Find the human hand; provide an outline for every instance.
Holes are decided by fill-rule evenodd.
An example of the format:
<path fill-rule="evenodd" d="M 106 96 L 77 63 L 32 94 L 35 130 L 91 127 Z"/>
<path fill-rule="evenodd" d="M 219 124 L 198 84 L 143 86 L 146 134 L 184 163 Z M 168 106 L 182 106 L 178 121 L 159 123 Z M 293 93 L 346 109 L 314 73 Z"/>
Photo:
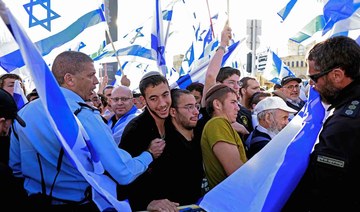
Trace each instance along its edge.
<path fill-rule="evenodd" d="M 128 87 L 129 87 L 131 82 L 130 81 L 127 77 L 127 75 L 123 74 L 121 80 L 121 85 Z"/>
<path fill-rule="evenodd" d="M 229 28 L 228 22 L 229 21 L 227 21 L 223 29 L 221 34 L 221 38 L 220 45 L 223 46 L 228 46 L 230 42 L 230 41 L 232 38 L 232 30 L 230 26 Z"/>
<path fill-rule="evenodd" d="M 246 135 L 244 134 L 249 134 L 249 131 L 241 124 L 237 122 L 233 122 L 235 123 L 232 123 L 232 126 L 235 130 L 236 131 L 241 134 Z"/>
<path fill-rule="evenodd" d="M 9 20 L 6 12 L 7 8 L 5 4 L 2 0 L 0 0 L 0 15 L 3 20 L 5 24 L 9 24 Z"/>
<path fill-rule="evenodd" d="M 149 146 L 148 151 L 153 155 L 154 159 L 158 158 L 162 153 L 165 147 L 165 141 L 163 139 L 157 138 L 153 140 L 152 140 Z"/>
<path fill-rule="evenodd" d="M 163 199 L 159 200 L 154 200 L 149 203 L 147 207 L 147 210 L 150 211 L 156 211 L 163 212 L 161 211 L 172 212 L 177 212 L 180 210 L 177 208 L 179 205 L 179 203 L 174 202 L 170 201 L 167 199 Z"/>

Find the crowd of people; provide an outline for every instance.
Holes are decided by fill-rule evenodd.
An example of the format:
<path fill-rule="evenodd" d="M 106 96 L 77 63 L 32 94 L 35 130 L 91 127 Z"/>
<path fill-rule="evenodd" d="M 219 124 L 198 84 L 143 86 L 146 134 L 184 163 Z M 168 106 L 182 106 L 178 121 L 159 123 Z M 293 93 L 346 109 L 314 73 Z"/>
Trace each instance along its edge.
<path fill-rule="evenodd" d="M 204 83 L 195 82 L 183 89 L 171 88 L 166 78 L 158 71 L 148 72 L 141 77 L 138 91 L 129 89 L 130 82 L 124 75 L 121 86 L 108 85 L 107 76 L 99 82 L 92 59 L 84 53 L 72 51 L 61 52 L 55 59 L 52 66 L 52 72 L 71 110 L 83 126 L 96 153 L 108 176 L 116 183 L 117 200 L 126 200 L 134 211 L 179 211 L 179 206 L 197 204 L 206 193 L 210 191 L 262 150 L 292 119 L 304 106 L 307 100 L 300 97 L 301 79 L 294 76 L 285 76 L 272 92 L 262 90 L 259 81 L 252 77 L 242 77 L 239 70 L 231 67 L 222 67 L 221 63 L 232 34 L 231 28 L 226 24 L 222 32 L 218 48 L 212 58 L 207 70 Z M 358 167 L 360 160 L 360 147 L 357 141 L 360 131 L 360 47 L 352 38 L 337 36 L 316 44 L 307 55 L 309 83 L 320 95 L 322 102 L 328 111 L 305 173 L 283 208 L 286 211 L 360 210 L 360 200 L 356 194 L 360 187 Z M 23 81 L 17 74 L 9 73 L 0 76 L 0 91 L 1 189 L 9 192 L 8 198 L 4 199 L 4 204 L 16 196 L 24 199 L 24 205 L 19 204 L 15 207 L 34 209 L 44 208 L 59 211 L 99 211 L 98 207 L 91 198 L 90 184 L 66 155 L 62 155 L 63 148 L 44 111 L 44 107 L 35 88 L 27 96 L 29 101 L 19 111 L 13 97 L 15 80 Z M 10 195 L 16 184 L 19 194 Z M 98 83 L 100 88 L 95 92 Z"/>

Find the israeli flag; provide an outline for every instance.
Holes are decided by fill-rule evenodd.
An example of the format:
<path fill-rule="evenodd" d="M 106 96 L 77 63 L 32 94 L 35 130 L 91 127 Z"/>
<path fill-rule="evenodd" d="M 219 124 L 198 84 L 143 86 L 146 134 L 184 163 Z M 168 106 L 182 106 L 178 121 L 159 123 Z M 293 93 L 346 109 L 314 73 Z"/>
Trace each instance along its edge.
<path fill-rule="evenodd" d="M 295 74 L 291 71 L 289 67 L 285 65 L 279 56 L 272 51 L 270 50 L 269 49 L 267 63 L 264 71 L 262 75 L 264 78 L 270 81 L 275 84 L 281 84 L 281 79 L 286 76 L 295 76 Z"/>
<path fill-rule="evenodd" d="M 19 111 L 24 105 L 28 102 L 28 101 L 24 93 L 24 91 L 21 86 L 21 84 L 19 80 L 15 80 L 14 87 L 14 91 L 13 96 L 17 105 Z"/>
<path fill-rule="evenodd" d="M 230 176 L 207 193 L 203 198 L 199 205 L 207 211 L 225 212 L 230 211 L 252 211 L 256 212 L 261 211 L 280 211 L 297 185 L 306 170 L 309 160 L 309 156 L 317 139 L 323 123 L 325 112 L 318 93 L 311 87 L 308 100 L 305 107 L 292 120 L 283 130 L 279 133 L 260 151 Z M 226 195 L 226 201 L 223 200 Z"/>
<path fill-rule="evenodd" d="M 83 0 L 61 1 L 63 0 L 40 1 L 19 0 L 15 1 L 11 0 L 4 0 L 9 9 L 15 14 L 20 24 L 25 30 L 28 35 L 48 64 L 51 64 L 56 55 L 66 50 L 80 51 L 89 55 L 97 51 L 103 43 L 105 39 L 105 28 L 106 24 L 103 12 L 103 5 L 97 0 L 91 1 Z M 6 72 L 11 72 L 17 68 L 23 67 L 24 63 L 19 48 L 14 39 L 11 39 L 4 42 L 0 47 L 0 65 Z"/>
<path fill-rule="evenodd" d="M 57 136 L 63 147 L 66 154 L 72 162 L 74 166 L 83 176 L 92 187 L 93 200 L 97 205 L 100 211 L 111 209 L 115 209 L 119 211 L 132 211 L 127 201 L 122 202 L 117 200 L 116 195 L 116 183 L 104 174 L 104 170 L 95 149 L 93 148 L 86 132 L 77 118 L 71 111 L 59 86 L 50 70 L 38 51 L 35 46 L 21 27 L 17 22 L 15 18 L 9 10 L 7 10 L 8 17 L 16 40 L 19 45 L 21 53 L 34 81 L 41 101 L 44 106 L 47 116 Z"/>

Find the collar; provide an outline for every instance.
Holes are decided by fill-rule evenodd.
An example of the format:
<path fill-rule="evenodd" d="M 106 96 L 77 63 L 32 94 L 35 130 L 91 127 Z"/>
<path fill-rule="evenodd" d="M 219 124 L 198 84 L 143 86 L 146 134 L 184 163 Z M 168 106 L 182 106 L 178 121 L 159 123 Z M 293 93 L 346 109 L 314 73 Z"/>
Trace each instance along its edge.
<path fill-rule="evenodd" d="M 271 139 L 276 136 L 276 134 L 267 130 L 267 129 L 263 127 L 259 124 L 257 127 L 256 125 L 256 129 L 261 132 L 267 134 L 271 137 Z"/>

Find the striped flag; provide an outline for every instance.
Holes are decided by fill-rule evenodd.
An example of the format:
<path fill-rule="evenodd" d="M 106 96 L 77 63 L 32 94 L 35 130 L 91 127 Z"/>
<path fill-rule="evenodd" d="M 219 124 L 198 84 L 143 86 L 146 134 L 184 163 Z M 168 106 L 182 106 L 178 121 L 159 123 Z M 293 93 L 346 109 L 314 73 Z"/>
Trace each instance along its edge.
<path fill-rule="evenodd" d="M 262 75 L 264 78 L 270 81 L 275 84 L 281 84 L 281 79 L 286 76 L 295 76 L 295 74 L 291 71 L 289 67 L 285 65 L 279 56 L 272 51 L 270 50 L 269 49 L 267 63 L 264 71 Z"/>
<path fill-rule="evenodd" d="M 9 10 L 7 10 L 8 15 L 11 26 L 25 63 L 31 74 L 35 83 L 40 100 L 44 106 L 47 116 L 67 156 L 74 166 L 83 176 L 92 187 L 93 200 L 101 211 L 108 209 L 115 209 L 119 211 L 131 211 L 130 205 L 126 201 L 121 202 L 116 199 L 116 183 L 104 174 L 104 170 L 95 149 L 91 145 L 89 138 L 81 124 L 75 115 L 71 111 L 61 91 L 59 86 L 47 65 L 34 45 L 18 23 L 15 18 Z"/>
<path fill-rule="evenodd" d="M 28 101 L 24 93 L 24 90 L 22 88 L 19 80 L 15 80 L 14 87 L 14 91 L 13 96 L 17 105 L 19 111 Z"/>
<path fill-rule="evenodd" d="M 166 61 L 165 58 L 165 49 L 166 45 L 165 41 L 166 33 L 164 36 L 163 22 L 162 15 L 161 4 L 160 0 L 155 0 L 155 12 L 153 18 L 153 23 L 151 37 L 151 51 L 154 58 L 156 58 L 158 67 L 165 77 L 167 73 Z"/>
<path fill-rule="evenodd" d="M 171 88 L 175 88 L 178 87 L 182 89 L 184 89 L 193 82 L 196 82 L 205 83 L 205 74 L 211 58 L 219 42 L 217 41 L 208 45 L 211 47 L 211 51 L 205 56 L 203 58 L 197 65 L 186 74 L 182 76 L 174 83 L 170 85 Z M 222 67 L 226 64 L 231 63 L 229 59 L 239 45 L 241 41 L 237 41 L 230 46 L 229 47 L 222 60 Z"/>
<path fill-rule="evenodd" d="M 232 211 L 280 211 L 295 188 L 306 170 L 310 154 L 320 131 L 324 117 L 325 111 L 320 99 L 319 94 L 311 88 L 308 100 L 305 107 L 294 117 L 290 123 L 267 144 L 264 148 L 230 176 L 207 193 L 203 198 L 199 205 L 207 211 L 215 211 L 219 212 Z M 223 200 L 226 195 L 226 201 Z"/>
<path fill-rule="evenodd" d="M 90 55 L 99 49 L 105 39 L 105 19 L 101 5 L 98 0 L 93 1 L 81 0 L 64 1 L 60 0 L 42 1 L 16 0 L 18 1 L 4 0 L 9 8 L 18 19 L 21 26 L 25 29 L 31 40 L 36 46 L 47 63 L 51 64 L 56 55 L 63 51 L 68 50 L 80 51 Z M 11 73 L 14 69 L 24 67 L 24 62 L 21 56 L 20 51 L 15 41 L 11 39 L 0 45 L 0 65 L 6 71 Z"/>
<path fill-rule="evenodd" d="M 312 2 L 303 0 L 299 1 L 291 0 L 284 8 L 283 10 L 278 13 L 283 19 L 284 28 L 293 28 L 299 26 L 303 28 L 298 29 L 290 39 L 296 42 L 301 43 L 314 41 L 320 41 L 330 37 L 342 35 L 356 39 L 360 31 L 355 32 L 354 36 L 351 35 L 351 31 L 360 29 L 360 0 L 350 0 L 342 1 L 336 0 L 314 1 Z M 299 25 L 298 19 L 303 21 L 304 25 Z M 303 11 L 306 7 L 306 12 Z"/>

